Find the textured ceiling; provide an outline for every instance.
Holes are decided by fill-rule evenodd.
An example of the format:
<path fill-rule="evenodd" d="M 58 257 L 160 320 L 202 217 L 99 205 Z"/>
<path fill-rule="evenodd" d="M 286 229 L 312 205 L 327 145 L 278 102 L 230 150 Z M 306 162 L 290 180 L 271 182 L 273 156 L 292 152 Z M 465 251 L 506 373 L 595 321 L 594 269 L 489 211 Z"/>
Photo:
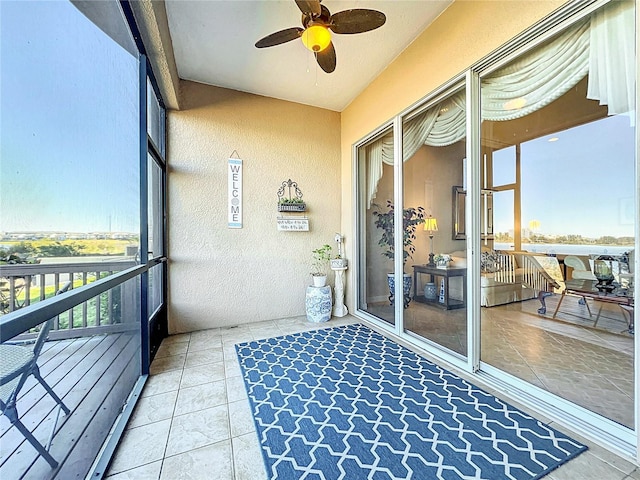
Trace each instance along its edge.
<path fill-rule="evenodd" d="M 165 0 L 166 8 L 179 78 L 324 108 L 340 112 L 373 80 L 450 4 L 452 0 L 326 0 L 321 3 L 333 13 L 354 8 L 369 8 L 381 11 L 388 17 L 385 25 L 373 31 L 354 35 L 332 35 L 337 58 L 336 70 L 329 75 L 318 67 L 312 54 L 297 40 L 273 47 L 257 49 L 254 45 L 257 40 L 276 31 L 301 26 L 301 13 L 293 0 L 265 0 L 259 1 L 237 0 L 226 1 L 188 0 Z"/>

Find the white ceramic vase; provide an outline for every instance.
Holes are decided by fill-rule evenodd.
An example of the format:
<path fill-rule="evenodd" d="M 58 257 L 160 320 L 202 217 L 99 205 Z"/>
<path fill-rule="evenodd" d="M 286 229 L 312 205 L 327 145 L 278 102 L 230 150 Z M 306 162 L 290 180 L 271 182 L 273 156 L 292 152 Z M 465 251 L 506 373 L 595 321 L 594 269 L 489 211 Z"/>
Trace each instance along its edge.
<path fill-rule="evenodd" d="M 312 275 L 314 288 L 315 287 L 324 287 L 326 284 L 327 276 L 325 275 Z"/>

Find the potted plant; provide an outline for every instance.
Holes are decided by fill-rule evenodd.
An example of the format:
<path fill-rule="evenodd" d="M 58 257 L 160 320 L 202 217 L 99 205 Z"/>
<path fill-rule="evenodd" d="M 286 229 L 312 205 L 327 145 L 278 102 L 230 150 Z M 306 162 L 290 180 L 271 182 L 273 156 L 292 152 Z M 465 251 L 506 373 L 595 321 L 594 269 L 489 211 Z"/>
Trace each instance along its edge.
<path fill-rule="evenodd" d="M 283 197 L 278 200 L 278 211 L 282 212 L 287 211 L 305 211 L 306 205 L 302 198 L 285 198 Z"/>
<path fill-rule="evenodd" d="M 413 243 L 416 238 L 416 230 L 417 226 L 424 223 L 425 214 L 424 208 L 419 206 L 407 208 L 403 210 L 403 272 L 404 276 L 403 280 L 404 308 L 408 306 L 410 301 L 411 275 L 404 273 L 404 267 L 408 258 L 412 257 L 415 252 L 415 247 Z M 394 206 L 391 201 L 387 201 L 387 207 L 384 212 L 378 207 L 373 213 L 375 217 L 375 226 L 383 231 L 378 244 L 384 248 L 382 254 L 387 257 L 393 260 L 395 255 L 394 234 Z M 395 292 L 395 278 L 393 273 L 387 274 L 390 293 L 389 300 L 393 306 Z"/>
<path fill-rule="evenodd" d="M 343 236 L 337 232 L 334 238 L 338 246 L 338 252 L 334 258 L 330 260 L 331 265 L 331 269 L 336 270 L 346 269 L 348 265 L 347 259 L 342 257 L 342 244 L 344 240 Z"/>
<path fill-rule="evenodd" d="M 436 254 L 434 257 L 434 261 L 436 265 L 437 268 L 445 269 L 448 268 L 449 263 L 453 260 L 452 259 L 451 255 L 447 254 Z"/>
<path fill-rule="evenodd" d="M 313 278 L 314 286 L 318 287 L 322 287 L 326 285 L 326 282 L 329 264 L 331 259 L 331 254 L 332 246 L 326 244 L 321 247 L 312 251 L 312 270 L 311 274 Z"/>

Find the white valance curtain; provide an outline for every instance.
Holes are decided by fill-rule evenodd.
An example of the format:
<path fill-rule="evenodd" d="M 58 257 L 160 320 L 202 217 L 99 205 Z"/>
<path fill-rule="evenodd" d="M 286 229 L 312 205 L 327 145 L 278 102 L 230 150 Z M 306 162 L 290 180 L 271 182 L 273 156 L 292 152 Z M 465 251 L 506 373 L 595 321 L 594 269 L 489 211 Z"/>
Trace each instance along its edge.
<path fill-rule="evenodd" d="M 482 80 L 482 116 L 483 120 L 502 121 L 523 117 L 547 105 L 566 93 L 588 74 L 587 98 L 599 101 L 601 105 L 607 105 L 609 115 L 624 114 L 630 115 L 633 121 L 635 110 L 635 61 L 634 2 L 630 0 L 613 1 L 576 24 L 548 43 L 521 57 L 517 61 Z"/>
<path fill-rule="evenodd" d="M 589 20 L 585 19 L 552 41 L 519 58 L 514 62 L 483 79 L 481 86 L 482 101 L 481 106 L 483 120 L 496 121 L 508 121 L 526 116 L 553 102 L 572 88 L 588 73 L 589 61 Z"/>
<path fill-rule="evenodd" d="M 447 146 L 465 138 L 465 92 L 463 91 L 448 98 L 434 107 L 429 109 L 406 122 L 403 126 L 403 161 L 407 160 L 413 156 L 422 145 L 438 146 Z M 383 173 L 383 163 L 393 166 L 393 133 L 391 132 L 370 144 L 367 148 L 367 154 L 369 161 L 368 200 L 369 208 L 376 195 L 378 183 Z"/>
<path fill-rule="evenodd" d="M 514 62 L 482 79 L 481 97 L 482 120 L 505 121 L 523 117 L 549 104 L 567 92 L 588 74 L 588 90 L 587 97 L 608 106 L 608 114 L 629 114 L 633 123 L 635 112 L 635 43 L 634 0 L 614 1 L 577 23 L 549 42 L 520 57 Z M 465 138 L 465 93 L 459 92 L 403 124 L 403 161 L 410 159 L 422 145 L 445 146 Z M 393 134 L 389 133 L 368 146 L 369 173 L 367 193 L 369 208 L 376 195 L 378 182 L 382 176 L 383 163 L 393 165 Z"/>

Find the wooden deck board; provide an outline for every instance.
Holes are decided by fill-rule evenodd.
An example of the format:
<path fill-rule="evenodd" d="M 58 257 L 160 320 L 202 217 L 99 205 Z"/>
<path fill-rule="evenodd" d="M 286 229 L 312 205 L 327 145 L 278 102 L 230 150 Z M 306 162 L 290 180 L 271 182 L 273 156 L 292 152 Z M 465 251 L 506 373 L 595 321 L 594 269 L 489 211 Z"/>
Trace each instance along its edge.
<path fill-rule="evenodd" d="M 140 369 L 139 362 L 131 361 L 138 351 L 138 345 L 132 341 L 122 353 L 102 379 L 106 387 L 108 383 L 113 386 L 101 404 L 101 409 L 108 411 L 121 411 L 123 404 L 122 398 L 127 398 L 131 390 L 131 385 L 128 379 L 137 374 Z M 96 416 L 87 426 L 76 446 L 69 454 L 59 471 L 59 478 L 72 478 L 76 474 L 77 466 L 88 458 L 95 458 L 101 446 L 90 440 L 94 438 L 106 438 L 113 424 L 112 420 L 104 416 Z M 127 379 L 124 381 L 117 381 L 121 378 Z"/>
<path fill-rule="evenodd" d="M 50 429 L 47 429 L 45 435 L 39 435 L 37 429 L 43 422 L 50 426 L 53 419 L 49 416 L 55 406 L 55 402 L 45 391 L 34 378 L 30 377 L 20 393 L 17 406 L 19 416 L 23 424 L 42 442 L 46 441 Z M 83 346 L 95 344 L 94 337 L 78 338 L 72 341 L 59 342 L 64 345 L 53 345 L 46 352 L 61 355 L 57 361 L 51 356 L 43 362 L 38 362 L 42 377 L 62 399 L 67 392 L 59 389 L 54 377 L 66 374 L 65 369 L 61 367 L 65 360 L 72 358 L 72 354 L 81 350 Z M 4 464 L 10 456 L 15 455 L 17 451 L 24 450 L 35 451 L 31 445 L 27 443 L 22 435 L 17 429 L 13 428 L 7 419 L 3 415 L 1 428 L 2 434 L 0 438 L 0 465 Z M 58 342 L 48 342 L 44 345 L 54 344 Z M 56 374 L 55 367 L 59 367 Z M 84 356 L 84 352 L 79 355 Z"/>
<path fill-rule="evenodd" d="M 15 428 L 9 428 L 10 424 L 4 415 L 1 425 L 3 435 L 0 439 L 0 478 L 74 478 L 78 475 L 83 479 L 86 473 L 78 470 L 88 469 L 113 421 L 112 417 L 95 414 L 111 411 L 119 411 L 123 389 L 130 389 L 132 385 L 119 385 L 113 390 L 123 372 L 132 369 L 139 371 L 139 362 L 133 361 L 139 350 L 139 336 L 122 333 L 48 343 L 41 370 L 45 379 L 71 410 L 70 415 L 61 414 L 51 449 L 52 454 L 61 465 L 54 471 Z M 23 422 L 42 443 L 46 442 L 55 418 L 57 409 L 54 401 L 40 385 L 32 388 L 19 399 L 18 410 Z M 66 460 L 80 444 L 84 456 L 73 455 L 71 464 L 65 465 Z M 62 469 L 65 473 L 63 477 L 57 475 Z M 90 426 L 95 422 L 99 424 L 98 428 Z"/>
<path fill-rule="evenodd" d="M 64 360 L 53 368 L 54 361 L 47 362 L 44 366 L 40 367 L 41 374 L 50 387 L 62 398 L 67 389 L 57 386 L 61 381 L 67 379 L 72 372 L 77 371 L 76 366 L 82 363 L 83 359 L 97 349 L 100 343 L 104 342 L 107 337 L 101 336 L 97 337 L 91 337 L 85 340 L 73 342 L 76 348 L 72 355 L 68 355 Z M 35 423 L 38 418 L 44 418 L 37 415 L 29 415 L 30 410 L 39 404 L 41 399 L 45 397 L 51 398 L 33 376 L 28 381 L 21 390 L 18 400 L 18 411 L 21 417 L 29 420 L 23 420 L 23 422 L 32 432 L 36 427 L 39 422 Z M 2 437 L 7 429 L 1 429 Z"/>
<path fill-rule="evenodd" d="M 29 378 L 19 393 L 17 406 L 20 417 L 27 428 L 33 431 L 46 416 L 49 410 L 43 413 L 43 409 L 50 401 L 53 407 L 55 403 L 33 376 Z M 68 350 L 62 362 L 49 361 L 49 368 L 44 365 L 40 367 L 41 374 L 45 380 L 58 395 L 62 397 L 66 392 L 58 389 L 57 385 L 64 376 L 73 369 L 73 365 L 80 361 L 95 345 L 97 340 L 101 342 L 102 338 L 92 338 L 79 339 L 75 343 L 75 355 L 70 356 Z M 9 444 L 15 443 L 9 435 L 14 435 L 17 440 L 23 436 L 10 426 L 9 422 L 3 423 L 0 432 L 0 440 Z M 0 455 L 0 463 L 2 460 L 4 455 Z M 51 369 L 55 363 L 57 368 Z"/>
<path fill-rule="evenodd" d="M 64 350 L 70 347 L 71 341 L 67 341 L 60 345 L 54 345 L 58 342 L 47 341 L 43 346 L 43 349 L 39 357 L 38 362 L 41 372 L 43 376 L 54 367 L 53 365 L 48 367 L 45 365 L 51 361 Z M 25 391 L 36 383 L 38 383 L 35 380 L 30 378 L 22 389 Z M 84 339 L 75 339 L 81 343 L 74 348 L 78 348 L 84 341 Z M 64 356 L 55 361 L 58 363 L 64 360 Z"/>
<path fill-rule="evenodd" d="M 42 377 L 47 379 L 52 372 L 56 372 L 67 359 L 74 357 L 77 351 L 83 347 L 85 343 L 94 337 L 77 338 L 72 342 L 67 342 L 60 348 L 54 347 L 50 350 L 54 350 L 54 356 L 48 357 L 45 354 L 44 358 L 39 358 L 38 363 Z M 28 395 L 31 390 L 39 384 L 33 377 L 29 377 L 21 390 L 19 398 Z"/>

